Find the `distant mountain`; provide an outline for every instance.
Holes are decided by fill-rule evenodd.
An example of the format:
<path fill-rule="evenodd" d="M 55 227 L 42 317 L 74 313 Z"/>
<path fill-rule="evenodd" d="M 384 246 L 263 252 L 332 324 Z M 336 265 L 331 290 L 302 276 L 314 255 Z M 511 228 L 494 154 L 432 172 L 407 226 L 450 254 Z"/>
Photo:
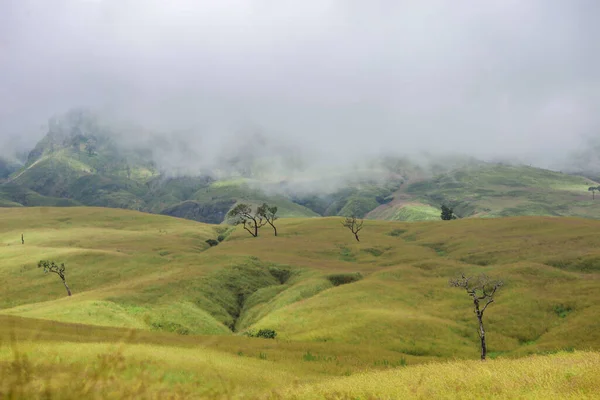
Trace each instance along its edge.
<path fill-rule="evenodd" d="M 598 182 L 584 177 L 525 166 L 516 166 L 483 163 L 478 165 L 460 168 L 429 178 L 410 183 L 394 195 L 394 201 L 373 210 L 368 214 L 369 218 L 399 220 L 416 220 L 439 219 L 439 209 L 442 204 L 452 206 L 459 217 L 493 217 L 534 215 L 553 216 L 574 216 L 592 218 L 600 218 L 600 199 L 596 202 L 588 190 L 590 186 L 599 186 Z"/>
<path fill-rule="evenodd" d="M 172 148 L 168 140 L 160 139 L 122 141 L 123 137 L 136 138 L 141 132 L 123 131 L 86 111 L 73 110 L 63 116 L 52 120 L 46 135 L 30 152 L 24 165 L 0 159 L 0 207 L 30 206 L 68 206 L 83 205 L 131 209 L 212 223 L 221 223 L 230 209 L 240 201 L 258 206 L 264 202 L 278 206 L 280 217 L 303 217 L 356 215 L 374 219 L 403 220 L 438 220 L 442 203 L 452 206 L 459 217 L 494 217 L 520 215 L 577 216 L 595 218 L 599 216 L 597 203 L 588 191 L 589 186 L 599 186 L 592 173 L 585 177 L 529 167 L 488 163 L 465 157 L 442 158 L 424 155 L 419 160 L 390 156 L 360 160 L 361 164 L 349 169 L 314 166 L 310 172 L 299 153 L 280 145 L 268 147 L 268 142 L 259 136 L 248 137 L 251 147 L 233 146 L 214 168 L 176 175 L 160 163 Z M 176 148 L 185 147 L 185 143 L 175 143 Z M 178 160 L 180 165 L 185 165 L 185 160 Z"/>
<path fill-rule="evenodd" d="M 19 166 L 19 164 L 14 161 L 9 160 L 4 158 L 0 156 L 0 182 L 1 182 L 9 177 L 14 171 L 18 170 Z"/>

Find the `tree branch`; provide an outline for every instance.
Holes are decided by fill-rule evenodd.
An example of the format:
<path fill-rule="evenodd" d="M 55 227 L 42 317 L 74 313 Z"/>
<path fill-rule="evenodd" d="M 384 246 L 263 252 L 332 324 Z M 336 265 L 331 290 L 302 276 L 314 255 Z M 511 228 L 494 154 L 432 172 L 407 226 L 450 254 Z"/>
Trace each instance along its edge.
<path fill-rule="evenodd" d="M 243 225 L 244 229 L 248 231 L 252 236 L 254 236 L 254 232 L 247 226 L 249 225 L 248 222 L 250 221 L 246 220 L 244 222 L 243 220 Z"/>
<path fill-rule="evenodd" d="M 484 313 L 486 309 L 489 305 L 490 304 L 494 302 L 494 299 L 492 298 L 490 298 L 487 302 L 486 304 L 481 311 L 480 314 L 483 315 L 483 313 Z"/>

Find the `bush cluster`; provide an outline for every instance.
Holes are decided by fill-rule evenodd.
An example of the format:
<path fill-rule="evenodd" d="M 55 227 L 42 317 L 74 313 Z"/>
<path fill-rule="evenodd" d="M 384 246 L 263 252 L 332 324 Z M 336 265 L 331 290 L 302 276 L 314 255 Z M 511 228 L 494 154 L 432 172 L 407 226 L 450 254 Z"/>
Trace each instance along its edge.
<path fill-rule="evenodd" d="M 358 273 L 347 273 L 335 274 L 327 276 L 327 278 L 334 286 L 338 286 L 355 282 L 361 280 L 363 277 L 361 273 L 357 272 Z"/>
<path fill-rule="evenodd" d="M 249 330 L 245 332 L 244 333 L 245 336 L 251 337 L 255 337 L 269 339 L 274 339 L 277 335 L 276 331 L 271 329 L 261 329 L 256 332 L 255 330 Z"/>

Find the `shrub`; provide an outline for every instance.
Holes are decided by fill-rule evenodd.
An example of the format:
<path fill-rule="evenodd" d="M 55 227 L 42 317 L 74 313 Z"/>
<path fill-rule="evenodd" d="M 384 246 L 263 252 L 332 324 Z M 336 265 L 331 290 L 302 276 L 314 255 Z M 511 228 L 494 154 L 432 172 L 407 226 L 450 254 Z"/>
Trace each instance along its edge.
<path fill-rule="evenodd" d="M 221 242 L 225 240 L 226 238 L 226 236 L 222 234 L 220 234 L 219 236 L 218 234 L 217 241 L 220 242 Z"/>
<path fill-rule="evenodd" d="M 153 329 L 161 331 L 165 331 L 175 333 L 182 335 L 189 335 L 190 333 L 189 329 L 180 324 L 173 322 L 164 322 L 161 321 L 157 322 L 152 322 L 151 325 Z"/>
<path fill-rule="evenodd" d="M 565 318 L 572 310 L 573 309 L 569 306 L 566 306 L 562 304 L 561 304 L 554 306 L 554 311 L 557 316 L 561 318 Z"/>
<path fill-rule="evenodd" d="M 334 286 L 338 286 L 355 282 L 360 280 L 363 278 L 362 274 L 358 273 L 349 273 L 335 274 L 327 276 L 327 278 Z"/>
<path fill-rule="evenodd" d="M 257 331 L 251 329 L 243 333 L 244 336 L 251 337 L 255 337 L 269 339 L 274 339 L 277 335 L 276 331 L 271 329 L 260 329 L 257 333 Z"/>
<path fill-rule="evenodd" d="M 277 335 L 276 331 L 271 329 L 260 329 L 256 335 L 256 337 L 264 338 L 269 339 L 275 339 L 275 338 Z"/>
<path fill-rule="evenodd" d="M 207 242 L 206 243 L 210 245 L 208 246 L 214 247 L 212 246 L 216 246 L 220 243 L 217 240 L 213 239 L 209 239 L 205 241 Z"/>

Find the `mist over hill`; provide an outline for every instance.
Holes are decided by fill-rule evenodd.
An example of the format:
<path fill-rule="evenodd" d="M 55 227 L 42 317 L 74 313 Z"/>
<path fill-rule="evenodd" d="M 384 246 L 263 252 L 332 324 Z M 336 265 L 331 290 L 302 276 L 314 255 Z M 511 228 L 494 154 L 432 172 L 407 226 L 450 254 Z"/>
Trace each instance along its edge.
<path fill-rule="evenodd" d="M 2 202 L 8 205 L 62 204 L 122 207 L 219 223 L 233 204 L 270 202 L 279 205 L 283 216 L 343 215 L 350 213 L 377 218 L 432 219 L 442 202 L 454 204 L 464 217 L 527 213 L 594 216 L 586 188 L 596 185 L 600 163 L 595 156 L 599 133 L 600 53 L 595 51 L 600 5 L 589 0 L 564 3 L 533 0 L 526 3 L 496 0 L 483 3 L 463 0 L 450 4 L 437 0 L 423 4 L 383 0 L 367 4 L 337 0 L 305 3 L 230 0 L 215 2 L 132 0 L 60 0 L 49 2 L 10 0 L 0 3 L 0 33 L 3 57 L 0 67 L 0 175 L 4 183 Z M 582 175 L 586 178 L 562 176 L 561 172 Z M 513 191 L 517 184 L 532 190 Z"/>
<path fill-rule="evenodd" d="M 600 58 L 596 50 L 598 3 L 588 0 L 563 3 L 538 0 L 523 2 L 494 0 L 484 3 L 463 0 L 449 4 L 438 0 L 424 4 L 383 0 L 370 4 L 337 0 L 304 4 L 237 0 L 198 2 L 178 0 L 168 2 L 139 0 L 60 0 L 49 2 L 10 0 L 0 3 L 0 31 L 3 59 L 0 69 L 0 145 L 2 149 L 32 147 L 49 131 L 42 126 L 49 116 L 77 107 L 90 108 L 117 120 L 133 121 L 168 138 L 173 148 L 166 148 L 163 140 L 146 138 L 167 169 L 201 168 L 223 153 L 214 151 L 256 131 L 269 138 L 268 148 L 282 146 L 307 149 L 320 155 L 312 164 L 352 165 L 365 156 L 389 151 L 420 158 L 421 152 L 464 154 L 482 159 L 519 158 L 542 167 L 580 146 L 580 137 L 598 132 Z M 124 142 L 141 140 L 138 131 L 123 135 Z"/>
<path fill-rule="evenodd" d="M 513 160 L 491 162 L 460 154 L 421 153 L 417 156 L 390 151 L 341 160 L 329 160 L 323 153 L 285 141 L 256 129 L 244 131 L 209 150 L 195 147 L 179 134 L 170 135 L 148 130 L 138 125 L 110 119 L 86 109 L 73 109 L 49 119 L 47 134 L 19 161 L 15 155 L 2 164 L 3 182 L 0 186 L 1 206 L 68 206 L 81 205 L 123 208 L 168 215 L 212 223 L 222 223 L 230 209 L 241 202 L 256 206 L 266 202 L 277 206 L 281 217 L 350 216 L 404 221 L 439 219 L 439 209 L 443 203 L 452 206 L 460 217 L 494 217 L 518 215 L 541 215 L 597 217 L 594 200 L 589 198 L 588 188 L 599 186 L 593 173 L 578 176 L 528 166 Z M 594 163 L 587 163 L 588 171 L 593 171 Z M 210 157 L 202 157 L 209 151 Z"/>

